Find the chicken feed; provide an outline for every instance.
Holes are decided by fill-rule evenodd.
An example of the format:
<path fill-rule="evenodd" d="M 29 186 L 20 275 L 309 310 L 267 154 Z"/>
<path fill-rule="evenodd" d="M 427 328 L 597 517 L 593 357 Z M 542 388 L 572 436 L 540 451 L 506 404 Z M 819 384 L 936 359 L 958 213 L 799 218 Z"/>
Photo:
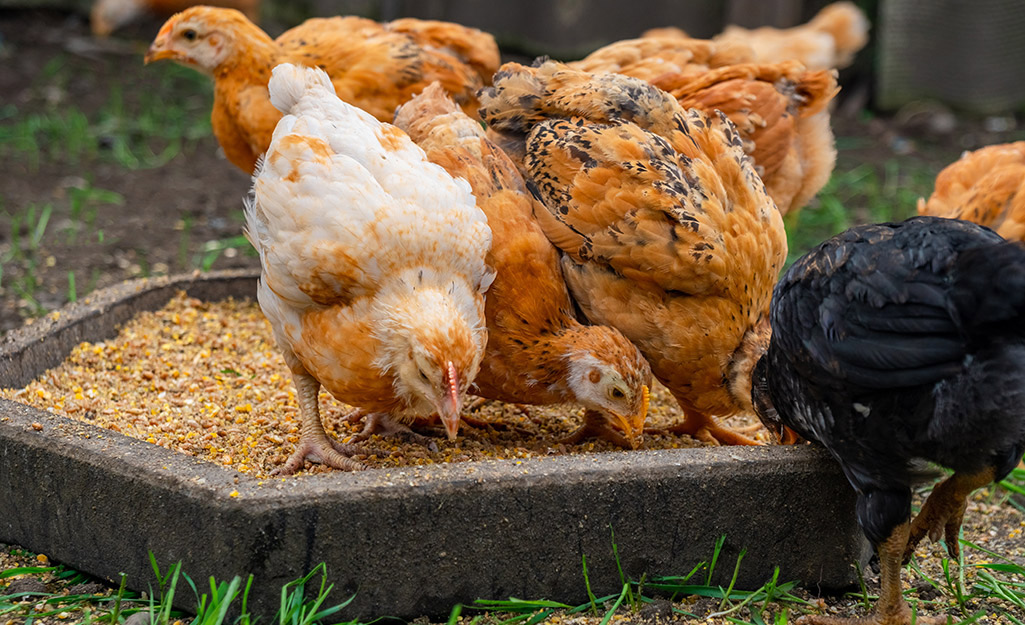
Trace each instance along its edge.
<path fill-rule="evenodd" d="M 160 310 L 140 313 L 111 340 L 80 343 L 63 362 L 21 389 L 0 389 L 0 397 L 111 430 L 263 479 L 283 463 L 299 441 L 300 419 L 292 378 L 274 343 L 269 326 L 256 302 L 246 300 L 202 301 L 179 294 Z M 364 443 L 368 453 L 355 457 L 373 469 L 489 459 L 524 459 L 571 453 L 624 452 L 606 441 L 589 440 L 569 446 L 559 441 L 580 425 L 582 409 L 573 405 L 519 407 L 490 401 L 477 409 L 464 407 L 463 416 L 483 422 L 477 427 L 464 424 L 457 440 L 450 442 L 440 435 L 430 437 L 435 449 L 400 437 L 373 436 Z M 352 409 L 321 390 L 320 403 L 325 426 L 330 435 L 344 441 L 361 431 L 362 420 L 346 420 Z M 648 427 L 668 426 L 679 421 L 680 413 L 668 391 L 656 383 L 648 414 Z M 703 444 L 687 436 L 645 435 L 644 449 L 696 447 Z M 755 420 L 739 418 L 729 420 L 733 427 L 755 426 Z M 335 470 L 307 462 L 305 474 Z M 767 441 L 767 433 L 759 427 L 755 437 Z"/>

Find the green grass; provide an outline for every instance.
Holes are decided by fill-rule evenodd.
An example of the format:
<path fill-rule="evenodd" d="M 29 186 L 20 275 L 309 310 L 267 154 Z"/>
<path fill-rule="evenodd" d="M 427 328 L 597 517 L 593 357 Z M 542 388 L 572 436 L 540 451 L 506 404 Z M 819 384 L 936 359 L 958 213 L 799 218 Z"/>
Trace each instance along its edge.
<path fill-rule="evenodd" d="M 328 584 L 326 566 L 322 563 L 313 568 L 308 574 L 283 586 L 278 609 L 272 618 L 253 615 L 248 608 L 248 599 L 253 583 L 252 574 L 244 581 L 237 575 L 227 582 L 208 579 L 208 589 L 201 590 L 183 570 L 180 561 L 161 572 L 154 557 L 150 553 L 150 562 L 156 578 L 156 588 L 151 587 L 147 598 L 126 589 L 126 577 L 122 575 L 118 589 L 107 596 L 97 596 L 93 594 L 69 595 L 58 593 L 19 592 L 0 596 L 0 622 L 20 618 L 25 625 L 32 625 L 35 620 L 56 617 L 63 621 L 87 624 L 116 624 L 139 612 L 148 613 L 150 625 L 171 625 L 178 622 L 194 625 L 255 625 L 258 621 L 282 625 L 356 625 L 357 620 L 338 621 L 336 615 L 352 602 L 353 596 L 337 604 L 327 604 L 327 598 L 335 586 Z M 0 572 L 0 581 L 17 576 L 36 576 L 52 572 L 69 586 L 89 580 L 87 576 L 61 566 L 44 567 L 17 567 Z M 183 580 L 194 595 L 196 608 L 192 617 L 172 606 L 175 597 L 182 587 Z M 229 617 L 233 610 L 237 616 Z"/>
<path fill-rule="evenodd" d="M 119 85 L 111 88 L 104 103 L 94 113 L 85 112 L 72 102 L 50 103 L 45 94 L 63 91 L 77 71 L 63 54 L 52 60 L 40 75 L 38 88 L 39 98 L 21 106 L 7 104 L 0 108 L 0 155 L 25 159 L 34 170 L 44 161 L 78 165 L 97 160 L 116 163 L 128 169 L 152 168 L 161 166 L 198 140 L 211 135 L 210 114 L 212 103 L 212 85 L 210 80 L 194 71 L 169 63 L 159 64 L 145 70 L 155 76 L 156 84 L 134 85 L 129 97 Z"/>
<path fill-rule="evenodd" d="M 446 622 L 474 625 L 536 625 L 555 615 L 589 615 L 606 625 L 617 615 L 630 617 L 661 597 L 673 601 L 672 612 L 680 617 L 698 620 L 721 618 L 736 625 L 785 625 L 805 614 L 819 613 L 819 606 L 797 590 L 798 581 L 781 582 L 778 566 L 766 582 L 753 591 L 736 587 L 746 549 L 732 563 L 732 574 L 725 586 L 713 582 L 716 571 L 724 565 L 722 559 L 726 538 L 719 536 L 708 559 L 698 563 L 685 575 L 630 578 L 621 567 L 619 549 L 613 532 L 610 545 L 620 578 L 620 590 L 600 597 L 592 594 L 586 555 L 582 557 L 582 581 L 589 599 L 577 605 L 545 599 L 479 599 L 470 604 L 455 604 Z M 258 622 L 282 625 L 311 625 L 337 623 L 356 625 L 357 620 L 339 621 L 338 616 L 355 596 L 333 605 L 327 601 L 335 586 L 328 582 L 327 568 L 322 562 L 303 577 L 282 586 L 278 608 L 274 616 L 253 614 L 247 606 L 254 576 L 219 581 L 211 577 L 202 589 L 183 571 L 180 562 L 162 571 L 151 553 L 150 562 L 156 582 L 145 597 L 126 590 L 126 578 L 122 575 L 119 588 L 107 596 L 25 592 L 0 595 L 0 622 L 19 617 L 28 625 L 35 619 L 62 614 L 83 623 L 122 624 L 126 618 L 140 611 L 150 614 L 150 625 L 170 625 L 178 621 L 192 625 L 254 625 Z M 955 563 L 944 557 L 940 577 L 929 576 L 913 558 L 904 577 L 922 579 L 935 589 L 937 597 L 921 599 L 913 588 L 904 592 L 914 612 L 955 615 L 964 624 L 977 622 L 989 615 L 1006 617 L 1009 622 L 1019 624 L 1025 611 L 1025 565 L 961 537 L 961 555 Z M 26 566 L 0 572 L 0 581 L 16 576 L 54 575 L 68 586 L 90 580 L 87 576 L 61 566 Z M 196 599 L 192 617 L 171 605 L 182 589 L 183 580 Z M 866 613 L 877 597 L 869 593 L 859 570 L 860 590 L 851 594 Z M 712 613 L 699 615 L 686 609 L 697 597 L 713 601 L 716 607 Z M 1017 469 L 1005 482 L 1019 485 L 1025 478 L 1025 470 Z M 980 553 L 985 558 L 975 563 L 965 562 L 968 550 Z M 31 557 L 27 551 L 12 549 L 18 556 Z"/>
<path fill-rule="evenodd" d="M 935 167 L 910 159 L 892 158 L 878 165 L 845 163 L 848 159 L 841 158 L 831 178 L 812 203 L 796 214 L 788 215 L 786 222 L 789 250 L 788 265 L 827 238 L 855 225 L 902 220 L 915 215 L 918 197 L 929 197 L 937 171 Z"/>

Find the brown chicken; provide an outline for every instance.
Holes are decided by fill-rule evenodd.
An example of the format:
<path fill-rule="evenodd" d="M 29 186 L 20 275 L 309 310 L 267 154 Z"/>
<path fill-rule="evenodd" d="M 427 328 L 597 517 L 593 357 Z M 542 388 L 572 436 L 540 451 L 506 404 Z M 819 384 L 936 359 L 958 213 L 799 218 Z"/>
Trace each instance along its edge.
<path fill-rule="evenodd" d="M 772 289 L 788 250 L 782 219 L 742 148 L 742 140 L 726 116 L 683 109 L 673 96 L 643 81 L 616 74 L 593 75 L 551 61 L 532 68 L 509 62 L 495 75 L 495 84 L 481 93 L 483 119 L 503 132 L 526 136 L 526 167 L 545 210 L 536 212 L 547 237 L 564 253 L 562 267 L 571 293 L 589 320 L 617 328 L 641 349 L 656 377 L 670 390 L 684 411 L 684 421 L 672 430 L 726 443 L 754 442 L 718 424 L 714 418 L 752 412 L 750 392 L 751 369 L 768 344 L 769 330 L 767 314 Z"/>
<path fill-rule="evenodd" d="M 934 191 L 928 200 L 918 199 L 918 214 L 967 220 L 991 228 L 1006 239 L 1025 241 L 1025 141 L 990 146 L 971 152 L 967 152 L 957 161 L 949 165 L 937 175 Z"/>
<path fill-rule="evenodd" d="M 99 37 L 107 37 L 119 28 L 145 16 L 166 18 L 175 13 L 200 4 L 238 9 L 254 22 L 259 22 L 260 6 L 259 0 L 211 0 L 203 2 L 192 0 L 96 0 L 91 9 L 90 18 L 91 33 Z"/>
<path fill-rule="evenodd" d="M 477 106 L 476 92 L 489 81 L 500 60 L 494 39 L 486 33 L 454 24 L 406 19 L 384 24 L 358 17 L 314 18 L 272 39 L 237 10 L 195 7 L 175 15 L 164 24 L 147 52 L 146 63 L 168 59 L 210 75 L 215 80 L 215 98 L 211 119 L 214 132 L 228 159 L 246 172 L 252 172 L 258 157 L 266 151 L 274 128 L 281 115 L 270 103 L 266 87 L 272 67 L 285 62 L 319 67 L 328 72 L 339 98 L 370 113 L 382 121 L 391 121 L 396 107 L 436 80 L 468 114 L 475 115 Z"/>
<path fill-rule="evenodd" d="M 445 168 L 451 175 L 467 179 L 492 231 L 492 247 L 485 261 L 498 272 L 486 296 L 485 313 L 489 335 L 485 355 L 475 381 L 476 392 L 480 397 L 518 404 L 547 404 L 573 402 L 585 407 L 583 426 L 564 440 L 574 442 L 592 434 L 622 446 L 636 448 L 641 441 L 651 378 L 650 368 L 635 346 L 618 331 L 606 326 L 585 326 L 578 322 L 559 265 L 559 255 L 536 222 L 534 212 L 544 210 L 531 195 L 512 161 L 485 137 L 481 124 L 462 113 L 438 85 L 433 85 L 399 109 L 394 120 L 426 152 L 429 159 Z"/>
<path fill-rule="evenodd" d="M 838 91 L 835 73 L 828 71 L 809 71 L 796 61 L 780 63 L 750 63 L 751 53 L 742 44 L 681 38 L 643 38 L 618 42 L 598 50 L 580 61 L 568 64 L 575 69 L 597 73 L 611 71 L 646 80 L 675 96 L 684 108 L 696 108 L 706 112 L 722 110 L 736 126 L 771 196 L 784 216 L 803 207 L 828 181 L 836 159 L 835 143 L 830 124 L 828 105 Z"/>
<path fill-rule="evenodd" d="M 718 35 L 712 38 L 715 43 L 744 45 L 752 50 L 756 62 L 771 63 L 789 60 L 797 60 L 810 69 L 841 69 L 851 64 L 857 52 L 867 44 L 870 25 L 867 17 L 853 2 L 841 1 L 826 6 L 809 22 L 790 28 L 781 29 L 768 26 L 752 29 L 729 25 Z M 672 27 L 653 29 L 645 32 L 643 37 L 689 37 L 682 29 Z"/>

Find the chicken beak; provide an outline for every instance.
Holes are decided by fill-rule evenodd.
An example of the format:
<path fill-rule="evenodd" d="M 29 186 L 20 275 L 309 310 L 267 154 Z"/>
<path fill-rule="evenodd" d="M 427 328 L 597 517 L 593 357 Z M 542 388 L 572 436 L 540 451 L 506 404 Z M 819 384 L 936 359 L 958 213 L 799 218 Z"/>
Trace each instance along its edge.
<path fill-rule="evenodd" d="M 650 399 L 650 393 L 647 385 L 642 385 L 641 391 L 642 395 L 642 401 L 640 409 L 635 415 L 626 416 L 612 413 L 620 427 L 622 428 L 625 437 L 629 442 L 632 449 L 638 449 L 641 445 L 643 441 L 643 432 Z"/>
<path fill-rule="evenodd" d="M 801 437 L 792 429 L 784 425 L 778 439 L 779 437 L 780 444 L 785 445 L 792 445 L 801 441 Z"/>
<path fill-rule="evenodd" d="M 442 400 L 439 409 L 439 415 L 444 427 L 449 440 L 455 440 L 458 432 L 459 426 L 461 406 L 458 375 L 453 363 L 450 360 L 447 364 L 447 372 L 446 379 L 447 385 L 446 394 Z"/>
<path fill-rule="evenodd" d="M 166 48 L 166 40 L 162 37 L 158 37 L 150 46 L 144 58 L 144 64 L 149 64 L 156 61 L 168 59 L 175 60 L 177 53 Z"/>
<path fill-rule="evenodd" d="M 157 61 L 167 59 L 175 60 L 180 56 L 177 52 L 170 48 L 171 28 L 169 24 L 165 23 L 148 49 L 144 59 L 144 64 L 148 64 Z"/>

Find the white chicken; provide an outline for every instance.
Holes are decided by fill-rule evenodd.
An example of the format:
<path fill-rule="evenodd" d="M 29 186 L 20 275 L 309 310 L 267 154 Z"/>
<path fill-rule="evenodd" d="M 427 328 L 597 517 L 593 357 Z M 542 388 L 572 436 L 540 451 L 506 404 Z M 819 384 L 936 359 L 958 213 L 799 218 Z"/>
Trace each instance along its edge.
<path fill-rule="evenodd" d="M 491 244 L 491 231 L 467 184 L 429 161 L 402 131 L 337 98 L 325 71 L 282 63 L 274 69 L 268 86 L 272 103 L 285 114 L 276 127 L 270 146 L 258 165 L 246 214 L 246 234 L 261 256 L 262 273 L 257 296 L 293 376 L 302 420 L 300 444 L 279 472 L 292 474 L 308 460 L 351 471 L 365 467 L 352 457 L 360 447 L 330 440 L 319 417 L 318 395 L 321 384 L 338 399 L 366 413 L 367 428 L 394 429 L 416 417 L 439 413 L 450 440 L 456 436 L 463 397 L 479 368 L 487 339 L 483 295 L 495 275 L 484 261 Z"/>

